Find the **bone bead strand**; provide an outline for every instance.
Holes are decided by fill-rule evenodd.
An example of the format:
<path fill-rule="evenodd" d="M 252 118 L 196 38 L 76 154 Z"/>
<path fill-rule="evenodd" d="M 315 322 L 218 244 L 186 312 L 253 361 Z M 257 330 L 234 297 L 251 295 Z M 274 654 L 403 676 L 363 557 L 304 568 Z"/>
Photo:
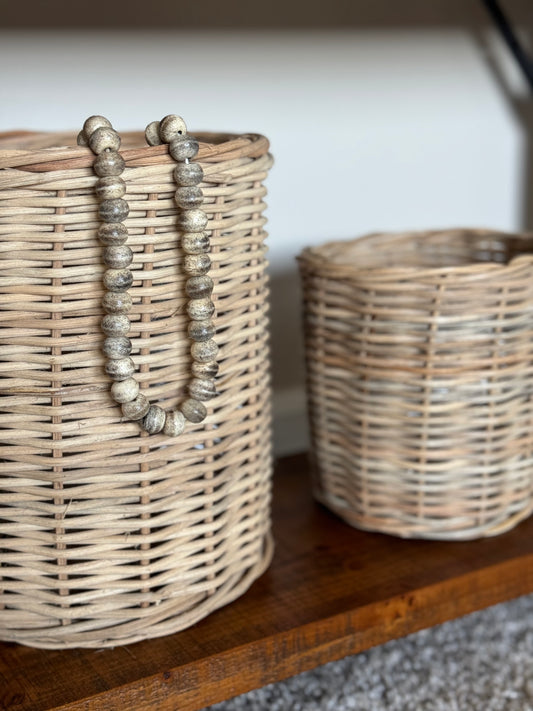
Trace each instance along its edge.
<path fill-rule="evenodd" d="M 105 369 L 112 380 L 111 397 L 120 405 L 125 418 L 138 422 L 147 435 L 161 433 L 168 437 L 179 436 L 185 429 L 186 421 L 199 425 L 208 414 L 203 402 L 216 396 L 215 377 L 219 369 L 216 360 L 218 347 L 213 338 L 216 332 L 211 320 L 215 307 L 210 298 L 214 283 L 207 274 L 211 265 L 209 256 L 210 240 L 203 230 L 209 225 L 207 215 L 199 208 L 203 203 L 203 192 L 198 186 L 204 176 L 200 165 L 188 162 L 198 154 L 198 142 L 188 134 L 184 121 L 179 116 L 171 115 L 148 125 L 145 132 L 148 145 L 168 144 L 169 153 L 178 162 L 173 173 L 176 182 L 175 201 L 178 210 L 177 225 L 182 232 L 183 270 L 187 277 L 185 289 L 189 300 L 187 306 L 190 322 L 188 335 L 191 342 L 192 363 L 188 397 L 175 409 L 167 411 L 157 405 L 151 404 L 134 377 L 135 365 L 130 356 L 133 345 L 127 336 L 131 325 L 128 315 L 133 305 L 128 290 L 133 282 L 132 272 L 128 269 L 133 259 L 133 251 L 126 245 L 128 231 L 123 222 L 130 212 L 126 197 L 126 182 L 120 177 L 126 166 L 119 152 L 120 138 L 108 120 L 101 116 L 89 116 L 78 138 L 78 143 L 91 149 L 95 155 L 93 170 L 99 179 L 95 188 L 101 222 L 97 232 L 103 247 L 102 259 L 107 268 L 102 277 L 106 291 L 102 303 L 105 314 L 100 325 L 106 337 L 102 350 L 107 359 Z"/>
<path fill-rule="evenodd" d="M 127 335 L 130 329 L 130 322 L 127 316 L 133 304 L 128 290 L 133 281 L 133 275 L 129 269 L 133 256 L 131 249 L 125 245 L 128 235 L 127 229 L 123 223 L 129 212 L 129 206 L 124 197 L 126 193 L 126 182 L 120 177 L 125 167 L 124 160 L 118 152 L 120 138 L 106 117 L 94 116 L 86 120 L 78 141 L 81 145 L 88 145 L 96 156 L 93 166 L 94 173 L 99 177 L 94 191 L 99 202 L 99 215 L 102 221 L 97 233 L 103 247 L 103 260 L 108 268 L 104 273 L 103 282 L 106 291 L 101 304 L 106 313 L 101 322 L 101 328 L 106 336 L 102 349 L 107 360 L 105 366 L 106 372 L 114 382 L 111 388 L 111 397 L 122 406 L 123 414 L 131 419 L 143 418 L 150 407 L 145 407 L 145 396 L 140 394 L 138 382 L 132 377 L 135 371 L 134 361 L 129 357 L 133 346 Z"/>
<path fill-rule="evenodd" d="M 156 123 L 148 125 L 146 133 L 147 140 L 152 146 L 158 142 L 155 133 L 157 128 L 160 141 L 168 144 L 169 154 L 178 162 L 173 172 L 176 183 L 175 201 L 178 211 L 177 225 L 181 233 L 181 246 L 184 253 L 182 268 L 187 277 L 185 289 L 189 300 L 186 307 L 190 321 L 188 335 L 192 342 L 191 349 L 193 360 L 192 368 L 194 377 L 189 386 L 190 397 L 180 405 L 179 411 L 190 422 L 199 423 L 206 417 L 207 411 L 202 402 L 216 395 L 214 380 L 218 367 L 215 360 L 219 348 L 213 339 L 215 329 L 210 319 L 216 309 L 210 298 L 213 288 L 213 280 L 207 275 L 211 266 L 209 237 L 204 231 L 208 224 L 207 214 L 199 207 L 203 204 L 203 191 L 197 186 L 203 179 L 202 167 L 189 161 L 197 155 L 199 149 L 198 142 L 187 133 L 186 125 L 180 116 L 170 115 L 162 119 L 158 127 Z M 211 366 L 206 377 L 194 373 L 194 368 L 207 364 Z"/>

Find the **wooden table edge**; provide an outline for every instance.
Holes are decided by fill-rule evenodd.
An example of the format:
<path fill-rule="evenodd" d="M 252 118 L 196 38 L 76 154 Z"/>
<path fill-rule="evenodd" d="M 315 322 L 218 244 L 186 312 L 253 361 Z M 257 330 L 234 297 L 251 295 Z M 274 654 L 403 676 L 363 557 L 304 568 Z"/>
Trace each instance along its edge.
<path fill-rule="evenodd" d="M 435 584 L 347 611 L 256 640 L 214 656 L 176 667 L 84 699 L 51 708 L 48 711 L 154 711 L 195 711 L 247 692 L 384 643 L 520 596 L 533 592 L 533 554 L 527 554 Z M 302 645 L 297 641 L 310 636 L 315 639 L 313 645 Z M 194 678 L 210 679 L 209 686 L 194 684 Z M 261 662 L 269 657 L 274 661 L 268 669 Z"/>

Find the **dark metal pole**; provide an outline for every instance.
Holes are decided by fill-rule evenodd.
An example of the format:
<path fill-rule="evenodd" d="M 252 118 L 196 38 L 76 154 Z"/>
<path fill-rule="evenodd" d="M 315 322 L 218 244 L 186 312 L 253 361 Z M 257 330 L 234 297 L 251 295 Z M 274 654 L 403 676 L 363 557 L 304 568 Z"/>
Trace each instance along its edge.
<path fill-rule="evenodd" d="M 483 1 L 505 41 L 509 49 L 515 58 L 521 69 L 529 85 L 529 87 L 533 92 L 533 60 L 526 53 L 519 41 L 507 17 L 501 8 L 497 0 L 483 0 Z"/>

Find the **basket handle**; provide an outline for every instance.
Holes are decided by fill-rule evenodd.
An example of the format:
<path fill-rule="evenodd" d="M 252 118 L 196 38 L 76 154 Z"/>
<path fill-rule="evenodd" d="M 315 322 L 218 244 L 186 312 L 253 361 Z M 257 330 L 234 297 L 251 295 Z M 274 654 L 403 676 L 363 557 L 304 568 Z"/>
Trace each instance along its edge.
<path fill-rule="evenodd" d="M 128 419 L 139 422 L 142 429 L 150 434 L 162 433 L 167 436 L 177 436 L 183 432 L 187 421 L 196 424 L 201 423 L 208 415 L 204 402 L 216 396 L 215 377 L 218 371 L 218 347 L 213 338 L 216 332 L 213 320 L 215 309 L 211 296 L 214 284 L 208 273 L 211 266 L 209 237 L 204 231 L 208 224 L 208 217 L 202 209 L 203 193 L 199 185 L 204 176 L 200 163 L 191 162 L 198 154 L 199 146 L 197 140 L 188 134 L 185 122 L 178 115 L 170 115 L 148 125 L 144 134 L 149 145 L 168 144 L 168 152 L 176 162 L 174 177 L 177 187 L 174 198 L 178 209 L 177 226 L 181 234 L 181 244 L 184 254 L 182 266 L 186 276 L 185 289 L 188 297 L 187 312 L 190 320 L 188 330 L 193 360 L 187 398 L 175 409 L 166 411 L 148 400 L 134 377 L 135 365 L 130 356 L 133 345 L 127 336 L 131 325 L 128 315 L 133 303 L 128 291 L 134 280 L 130 267 L 134 253 L 127 245 L 128 230 L 124 222 L 130 211 L 126 198 L 126 184 L 121 176 L 126 165 L 119 151 L 121 139 L 108 120 L 101 116 L 88 117 L 78 137 L 78 144 L 89 146 L 95 155 L 93 169 L 98 178 L 95 188 L 99 204 L 100 225 L 97 233 L 103 246 L 103 260 L 107 268 L 103 277 L 105 292 L 102 303 L 106 314 L 100 323 L 106 338 L 103 345 L 107 373 L 112 379 L 111 396 L 121 406 L 123 415 Z"/>

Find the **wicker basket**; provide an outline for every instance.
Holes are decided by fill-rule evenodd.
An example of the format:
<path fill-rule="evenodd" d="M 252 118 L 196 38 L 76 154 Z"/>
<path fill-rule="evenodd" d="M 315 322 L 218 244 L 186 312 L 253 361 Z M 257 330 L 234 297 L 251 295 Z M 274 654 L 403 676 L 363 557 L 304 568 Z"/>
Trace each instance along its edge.
<path fill-rule="evenodd" d="M 378 234 L 348 242 L 337 242 L 305 250 L 300 258 L 304 294 L 308 392 L 314 464 L 316 497 L 353 526 L 400 536 L 442 539 L 466 539 L 498 534 L 513 527 L 533 510 L 533 236 L 514 236 L 489 231 L 455 230 L 442 232 L 406 234 Z"/>
<path fill-rule="evenodd" d="M 209 402 L 207 419 L 176 438 L 143 434 L 136 423 L 123 421 L 119 407 L 112 401 L 101 349 L 102 249 L 96 238 L 98 221 L 92 153 L 67 134 L 5 134 L 0 137 L 0 294 L 0 639 L 46 648 L 115 646 L 182 630 L 243 593 L 268 565 L 272 551 L 270 524 L 271 427 L 267 314 L 268 285 L 265 270 L 263 182 L 272 163 L 265 137 L 199 134 L 205 209 L 208 213 L 220 371 L 217 381 L 218 398 Z M 173 163 L 166 146 L 146 147 L 140 133 L 122 138 L 130 216 L 127 221 L 134 256 L 131 318 L 137 379 L 163 407 L 174 407 L 183 397 L 190 367 L 184 287 L 174 205 Z"/>

